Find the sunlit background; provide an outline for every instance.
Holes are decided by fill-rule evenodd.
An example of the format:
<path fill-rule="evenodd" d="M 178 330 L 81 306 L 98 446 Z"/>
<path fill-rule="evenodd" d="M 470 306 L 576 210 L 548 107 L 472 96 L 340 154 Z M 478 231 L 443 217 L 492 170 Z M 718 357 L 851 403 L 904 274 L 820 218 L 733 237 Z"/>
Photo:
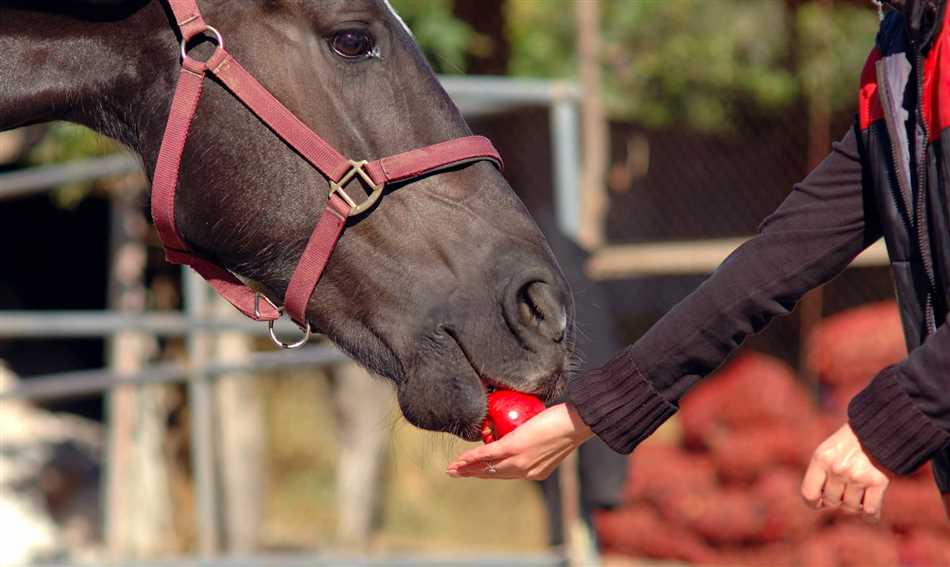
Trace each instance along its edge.
<path fill-rule="evenodd" d="M 379 564 L 604 565 L 611 566 L 686 564 L 788 566 L 950 565 L 950 531 L 928 469 L 892 484 L 880 526 L 806 509 L 797 495 L 801 475 L 813 448 L 844 421 L 847 401 L 880 369 L 905 355 L 885 254 L 877 247 L 835 281 L 808 296 L 792 315 L 750 340 L 726 367 L 687 396 L 677 417 L 627 460 L 591 449 L 545 489 L 528 482 L 458 481 L 443 474 L 447 461 L 468 445 L 448 436 L 416 431 L 402 419 L 388 384 L 321 350 L 317 362 L 278 368 L 255 356 L 273 349 L 258 333 L 180 331 L 155 334 L 134 329 L 90 330 L 105 320 L 68 319 L 98 313 L 174 315 L 189 307 L 179 268 L 164 263 L 157 238 L 147 225 L 142 174 L 123 165 L 123 147 L 72 124 L 46 124 L 0 134 L 0 325 L 0 393 L 29 394 L 33 402 L 0 396 L 0 564 L 187 561 L 191 558 L 279 557 L 276 564 L 379 560 Z M 508 178 L 550 239 L 578 293 L 581 355 L 593 367 L 636 338 L 707 277 L 849 128 L 856 108 L 858 78 L 879 23 L 876 8 L 865 0 L 392 0 L 476 131 L 490 136 L 506 158 Z M 186 384 L 159 372 L 188 362 L 196 354 L 232 368 L 212 375 L 213 443 L 201 452 L 194 445 L 194 400 Z M 109 157 L 119 173 L 101 177 L 69 173 L 28 190 L 10 190 L 18 174 Z M 146 383 L 101 393 L 103 388 L 44 394 L 42 380 L 64 383 L 100 369 L 112 376 L 141 376 Z M 202 518 L 194 471 L 196 454 L 212 466 L 212 515 Z M 200 316 L 234 322 L 230 308 L 206 296 Z"/>

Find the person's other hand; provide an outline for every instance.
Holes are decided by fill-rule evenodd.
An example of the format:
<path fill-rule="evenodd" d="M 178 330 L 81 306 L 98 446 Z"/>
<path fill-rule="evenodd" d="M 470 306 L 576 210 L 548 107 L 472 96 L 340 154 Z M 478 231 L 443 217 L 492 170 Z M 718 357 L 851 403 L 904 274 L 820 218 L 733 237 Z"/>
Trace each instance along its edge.
<path fill-rule="evenodd" d="M 561 403 L 553 406 L 540 413 L 498 441 L 472 449 L 458 456 L 447 468 L 447 473 L 454 478 L 473 477 L 489 479 L 517 479 L 540 480 L 547 478 L 565 457 L 592 436 L 592 432 L 583 422 L 572 405 Z"/>
<path fill-rule="evenodd" d="M 801 488 L 802 497 L 812 508 L 839 508 L 854 514 L 862 514 L 869 519 L 878 520 L 881 514 L 884 494 L 889 484 L 889 478 L 864 451 L 859 440 L 847 423 L 818 446 L 814 453 L 803 480 Z"/>

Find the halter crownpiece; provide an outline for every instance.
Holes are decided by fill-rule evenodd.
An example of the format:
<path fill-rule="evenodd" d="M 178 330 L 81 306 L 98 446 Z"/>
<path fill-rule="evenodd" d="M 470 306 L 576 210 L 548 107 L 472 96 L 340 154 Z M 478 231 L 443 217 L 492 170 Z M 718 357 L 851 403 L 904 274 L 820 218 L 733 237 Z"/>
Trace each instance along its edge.
<path fill-rule="evenodd" d="M 311 334 L 306 307 L 350 216 L 365 212 L 379 200 L 387 183 L 407 180 L 463 164 L 486 160 L 502 168 L 502 159 L 489 140 L 480 136 L 461 137 L 373 161 L 350 161 L 309 128 L 281 103 L 224 49 L 224 39 L 220 32 L 205 22 L 195 0 L 167 0 L 181 35 L 181 69 L 153 176 L 151 200 L 152 216 L 168 262 L 187 265 L 196 271 L 222 296 L 250 319 L 268 322 L 271 337 L 281 348 L 292 348 L 303 345 Z M 328 179 L 331 187 L 327 205 L 321 213 L 291 278 L 285 296 L 285 307 L 279 307 L 266 296 L 249 288 L 229 271 L 195 254 L 182 239 L 175 224 L 175 197 L 184 146 L 201 97 L 204 79 L 210 73 L 281 139 Z M 286 311 L 304 333 L 303 338 L 291 345 L 276 338 L 272 324 Z M 192 59 L 187 52 L 187 45 L 192 39 L 207 34 L 217 46 L 207 61 Z M 350 181 L 363 182 L 373 190 L 364 199 L 354 199 L 345 190 Z"/>

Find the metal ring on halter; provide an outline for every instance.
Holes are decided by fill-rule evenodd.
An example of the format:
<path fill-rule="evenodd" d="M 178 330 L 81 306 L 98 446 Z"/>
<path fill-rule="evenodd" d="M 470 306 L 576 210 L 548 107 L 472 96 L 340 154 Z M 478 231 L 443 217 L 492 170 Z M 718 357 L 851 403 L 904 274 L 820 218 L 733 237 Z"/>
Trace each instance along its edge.
<path fill-rule="evenodd" d="M 306 327 L 300 327 L 303 334 L 302 338 L 293 343 L 285 343 L 277 337 L 274 327 L 276 321 L 271 319 L 268 323 L 268 329 L 271 340 L 279 347 L 283 349 L 294 349 L 303 346 L 310 339 L 311 333 L 311 327 L 309 322 L 307 322 Z"/>
<path fill-rule="evenodd" d="M 218 49 L 224 49 L 224 42 L 223 37 L 217 29 L 209 25 L 206 25 L 205 29 L 198 33 L 182 39 L 181 44 L 181 56 L 182 60 L 189 59 L 186 48 L 187 44 L 192 38 L 210 31 L 213 36 Z"/>

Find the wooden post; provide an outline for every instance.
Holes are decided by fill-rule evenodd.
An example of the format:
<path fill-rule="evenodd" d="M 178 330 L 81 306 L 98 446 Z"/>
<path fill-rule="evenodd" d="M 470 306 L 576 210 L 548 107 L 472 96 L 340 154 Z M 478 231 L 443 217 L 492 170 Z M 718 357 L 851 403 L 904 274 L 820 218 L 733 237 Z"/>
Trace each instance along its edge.
<path fill-rule="evenodd" d="M 190 450 L 195 493 L 198 553 L 203 560 L 212 560 L 220 551 L 220 538 L 217 481 L 215 473 L 214 427 L 216 407 L 210 374 L 207 369 L 211 354 L 210 333 L 196 325 L 190 325 L 186 337 L 186 344 L 191 369 L 188 382 L 188 405 L 190 420 Z M 195 271 L 184 269 L 182 274 L 185 308 L 189 319 L 194 323 L 210 317 L 210 287 Z"/>
<path fill-rule="evenodd" d="M 831 147 L 831 107 L 830 90 L 824 86 L 830 83 L 830 76 L 828 81 L 815 81 L 822 84 L 816 88 L 806 88 L 806 97 L 808 108 L 808 134 L 807 167 L 808 173 L 825 158 Z M 817 394 L 818 388 L 818 377 L 807 361 L 807 340 L 822 318 L 823 312 L 823 287 L 818 287 L 806 294 L 799 303 L 799 373 L 805 380 L 807 385 Z M 833 0 L 819 0 L 818 5 L 826 17 L 829 27 Z M 820 53 L 819 57 L 831 56 L 831 53 Z M 801 34 L 797 34 L 798 39 L 802 41 Z"/>
<path fill-rule="evenodd" d="M 109 419 L 109 446 L 106 479 L 105 527 L 106 541 L 113 558 L 117 560 L 151 557 L 174 548 L 174 535 L 167 461 L 164 451 L 166 412 L 166 386 L 147 385 L 138 387 L 122 386 L 112 391 L 107 400 Z M 118 187 L 112 199 L 111 248 L 112 256 L 108 294 L 110 309 L 123 313 L 142 313 L 146 304 L 144 273 L 146 260 L 145 235 L 149 229 L 139 203 L 143 188 L 139 187 Z M 124 332 L 115 334 L 108 342 L 108 357 L 110 368 L 119 374 L 139 371 L 155 349 L 154 339 L 145 333 Z"/>
<path fill-rule="evenodd" d="M 579 244 L 589 250 L 597 249 L 605 242 L 604 223 L 606 211 L 606 171 L 608 163 L 609 142 L 607 123 L 602 105 L 601 85 L 600 0 L 575 1 L 576 30 L 578 58 L 578 75 L 583 95 L 580 103 L 582 123 L 581 135 L 582 149 L 580 217 L 578 236 Z"/>
<path fill-rule="evenodd" d="M 560 485 L 561 517 L 564 546 L 567 564 L 572 567 L 588 567 L 589 563 L 589 543 L 585 526 L 580 514 L 580 496 L 578 472 L 577 452 L 575 451 L 563 460 L 559 467 L 558 481 Z"/>
<path fill-rule="evenodd" d="M 330 371 L 333 383 L 333 403 L 339 448 L 336 485 L 338 510 L 337 541 L 340 547 L 365 550 L 371 542 L 380 515 L 382 484 L 382 470 L 386 460 L 389 431 L 378 418 L 392 408 L 392 390 L 388 385 L 354 362 L 347 362 L 334 366 Z"/>
<path fill-rule="evenodd" d="M 608 159 L 608 130 L 602 102 L 601 89 L 600 0 L 582 0 L 574 3 L 575 13 L 579 77 L 582 94 L 580 105 L 582 157 L 580 181 L 580 205 L 577 236 L 578 244 L 589 250 L 600 248 L 605 242 L 604 224 L 606 209 L 606 174 Z M 580 513 L 580 491 L 576 451 L 561 463 L 559 470 L 563 534 L 567 563 L 572 566 L 591 566 L 599 563 L 590 535 Z"/>
<path fill-rule="evenodd" d="M 263 515 L 265 446 L 265 428 L 261 398 L 257 391 L 257 383 L 253 378 L 242 373 L 220 374 L 214 383 L 216 430 L 217 470 L 220 483 L 219 515 L 221 519 L 223 547 L 231 553 L 246 553 L 256 550 Z M 212 340 L 216 363 L 239 363 L 249 360 L 252 350 L 252 338 L 242 332 L 221 332 Z M 224 299 L 216 294 L 212 302 L 212 311 L 218 319 L 241 318 L 240 314 Z"/>

